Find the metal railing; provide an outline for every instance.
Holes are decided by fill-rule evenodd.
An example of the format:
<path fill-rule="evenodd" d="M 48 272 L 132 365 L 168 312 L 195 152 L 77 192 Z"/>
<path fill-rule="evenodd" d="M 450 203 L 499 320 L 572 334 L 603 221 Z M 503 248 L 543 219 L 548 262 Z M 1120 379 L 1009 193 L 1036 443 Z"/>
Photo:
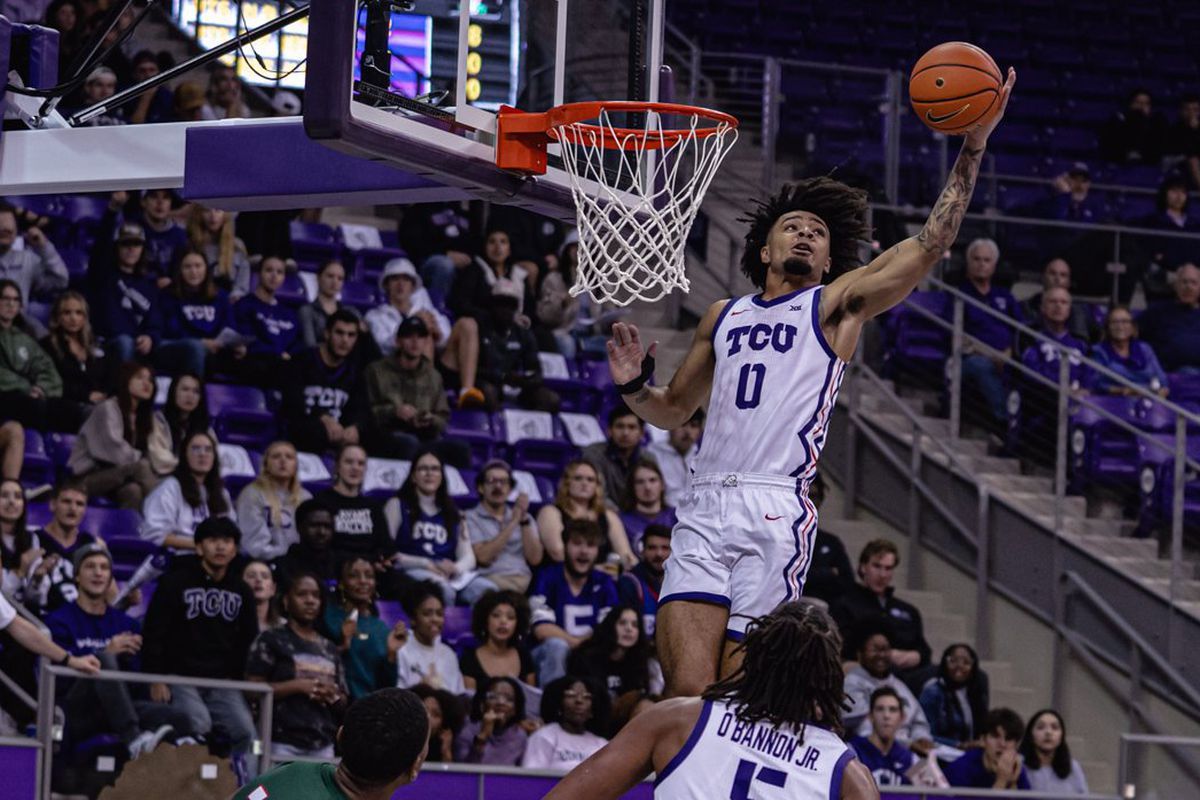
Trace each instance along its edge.
<path fill-rule="evenodd" d="M 1185 748 L 1200 750 L 1200 737 L 1187 737 L 1132 733 L 1123 733 L 1120 738 L 1120 744 L 1118 764 L 1118 786 L 1124 799 L 1131 800 L 1140 796 L 1154 796 L 1156 788 L 1152 785 L 1146 793 L 1141 792 L 1142 783 L 1134 773 L 1138 772 L 1134 760 L 1133 746 L 1143 745 L 1161 746 L 1174 749 Z"/>
<path fill-rule="evenodd" d="M 273 718 L 273 690 L 269 684 L 241 681 L 222 680 L 197 677 L 105 670 L 88 676 L 71 669 L 52 665 L 42 659 L 37 702 L 37 737 L 40 744 L 38 767 L 39 798 L 49 797 L 53 762 L 53 744 L 62 734 L 54 722 L 57 682 L 59 678 L 144 684 L 159 683 L 169 686 L 187 686 L 199 688 L 226 689 L 262 695 L 257 730 L 259 737 L 254 746 L 255 752 L 247 755 L 259 757 L 260 771 L 270 770 L 272 763 L 271 742 Z"/>

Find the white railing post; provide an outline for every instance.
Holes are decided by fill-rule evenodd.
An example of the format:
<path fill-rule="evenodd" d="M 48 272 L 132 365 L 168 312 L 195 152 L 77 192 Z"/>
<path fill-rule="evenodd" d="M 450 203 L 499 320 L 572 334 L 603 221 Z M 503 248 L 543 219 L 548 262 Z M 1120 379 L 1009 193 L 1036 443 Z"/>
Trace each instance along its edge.
<path fill-rule="evenodd" d="M 953 301 L 953 320 L 950 362 L 950 435 L 954 438 L 959 437 L 961 430 L 962 372 L 964 306 L 961 296 L 955 295 Z"/>

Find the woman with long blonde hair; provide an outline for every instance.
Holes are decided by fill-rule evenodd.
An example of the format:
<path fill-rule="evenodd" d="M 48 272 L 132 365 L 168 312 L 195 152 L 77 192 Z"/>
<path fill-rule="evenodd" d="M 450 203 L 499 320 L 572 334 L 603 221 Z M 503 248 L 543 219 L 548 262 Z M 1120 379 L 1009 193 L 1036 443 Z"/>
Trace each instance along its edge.
<path fill-rule="evenodd" d="M 562 532 L 566 519 L 584 519 L 598 523 L 607 536 L 607 547 L 602 547 L 599 558 L 602 564 L 610 552 L 619 555 L 623 566 L 628 570 L 637 564 L 637 558 L 633 553 L 623 524 L 618 514 L 606 506 L 604 478 L 592 464 L 582 459 L 575 459 L 567 464 L 558 486 L 554 504 L 544 506 L 538 513 L 537 526 L 548 559 L 562 563 L 565 553 Z"/>
<path fill-rule="evenodd" d="M 56 429 L 73 433 L 77 431 L 92 407 L 105 399 L 106 372 L 104 368 L 103 353 L 98 350 L 90 322 L 90 310 L 86 299 L 78 292 L 69 289 L 58 296 L 52 307 L 49 323 L 49 333 L 40 343 L 50 356 L 63 382 L 63 395 L 52 401 L 51 419 Z"/>
<path fill-rule="evenodd" d="M 237 500 L 237 518 L 243 534 L 241 549 L 251 557 L 271 561 L 285 554 L 290 546 L 299 541 L 294 518 L 297 507 L 311 496 L 299 481 L 297 451 L 289 441 L 276 441 L 269 445 L 263 455 L 261 469 L 255 480 L 244 488 Z"/>
<path fill-rule="evenodd" d="M 235 234 L 235 214 L 193 202 L 187 221 L 186 228 L 191 247 L 203 254 L 208 262 L 212 278 L 220 288 L 230 293 L 232 301 L 249 292 L 251 269 L 247 247 Z"/>

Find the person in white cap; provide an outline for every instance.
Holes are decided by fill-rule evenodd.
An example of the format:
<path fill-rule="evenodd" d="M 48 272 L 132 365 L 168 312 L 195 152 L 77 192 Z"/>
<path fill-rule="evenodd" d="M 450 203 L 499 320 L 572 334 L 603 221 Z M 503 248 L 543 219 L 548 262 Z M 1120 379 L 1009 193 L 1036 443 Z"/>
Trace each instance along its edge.
<path fill-rule="evenodd" d="M 390 356 L 396 348 L 395 333 L 400 324 L 411 315 L 423 319 L 430 333 L 430 352 L 426 354 L 438 368 L 447 387 L 459 389 L 459 407 L 478 407 L 484 403 L 483 393 L 475 386 L 479 355 L 479 327 L 474 319 L 465 316 L 453 323 L 435 308 L 412 262 L 405 258 L 397 258 L 388 262 L 380 278 L 380 287 L 388 302 L 369 311 L 365 319 L 373 337 L 385 356 Z"/>

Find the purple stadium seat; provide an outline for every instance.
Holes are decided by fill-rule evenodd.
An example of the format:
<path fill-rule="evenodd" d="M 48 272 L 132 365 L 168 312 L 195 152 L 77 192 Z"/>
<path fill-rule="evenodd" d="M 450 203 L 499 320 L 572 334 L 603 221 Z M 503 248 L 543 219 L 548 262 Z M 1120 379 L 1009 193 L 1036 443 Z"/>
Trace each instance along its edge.
<path fill-rule="evenodd" d="M 445 620 L 442 635 L 442 640 L 452 647 L 461 639 L 471 635 L 471 618 L 472 608 L 464 606 L 452 606 L 445 609 Z"/>
<path fill-rule="evenodd" d="M 120 538 L 106 541 L 113 558 L 114 573 L 117 573 L 118 580 L 126 580 L 131 576 L 147 557 L 158 552 L 160 548 L 156 544 L 137 538 Z"/>
<path fill-rule="evenodd" d="M 59 254 L 63 260 L 68 272 L 69 279 L 76 280 L 82 280 L 87 270 L 89 256 L 87 250 L 70 246 L 58 247 Z"/>
<path fill-rule="evenodd" d="M 1110 415 L 1133 427 L 1150 432 L 1170 431 L 1175 416 L 1164 406 L 1141 398 L 1102 396 L 1093 396 L 1080 403 L 1072 415 L 1069 438 L 1073 488 L 1079 491 L 1086 483 L 1093 482 L 1132 486 L 1138 475 L 1138 438 L 1115 422 Z"/>
<path fill-rule="evenodd" d="M 36 430 L 26 427 L 25 432 L 24 461 L 20 477 L 23 483 L 32 484 L 55 483 L 55 469 L 53 461 L 48 454 L 42 435 Z"/>
<path fill-rule="evenodd" d="M 27 504 L 26 509 L 26 524 L 28 528 L 38 527 L 42 527 L 49 523 L 53 517 L 47 503 L 32 502 Z"/>
<path fill-rule="evenodd" d="M 139 540 L 139 527 L 141 520 L 140 514 L 136 510 L 128 509 L 91 507 L 87 511 L 82 527 L 103 539 L 111 545 L 114 540 Z"/>
<path fill-rule="evenodd" d="M 539 412 L 523 412 L 505 411 L 497 415 L 495 421 L 497 431 L 502 441 L 507 443 L 513 467 L 537 474 L 558 475 L 567 462 L 578 455 L 578 449 L 571 445 L 559 420 L 548 414 L 550 435 L 527 435 L 510 429 L 511 421 L 505 417 L 512 417 L 517 413 L 531 417 Z"/>
<path fill-rule="evenodd" d="M 343 248 L 333 227 L 320 223 L 305 223 L 294 219 L 290 224 L 290 233 L 294 258 L 298 261 L 319 261 L 340 257 Z"/>
<path fill-rule="evenodd" d="M 1190 374 L 1177 373 L 1168 375 L 1170 394 L 1170 399 L 1177 402 L 1194 401 L 1200 401 L 1200 374 Z"/>
<path fill-rule="evenodd" d="M 251 387 L 210 383 L 205 387 L 210 411 L 216 421 L 216 433 L 221 441 L 261 450 L 277 437 L 276 417 L 267 409 L 266 398 L 261 390 Z"/>
<path fill-rule="evenodd" d="M 497 454 L 497 446 L 496 435 L 491 416 L 486 412 L 480 411 L 452 409 L 446 432 L 445 437 L 463 440 L 470 446 L 472 453 L 472 466 L 477 469 Z"/>
<path fill-rule="evenodd" d="M 395 601 L 381 600 L 377 600 L 376 605 L 380 619 L 390 627 L 394 626 L 396 622 L 403 621 L 408 623 L 408 618 L 400 603 Z"/>
<path fill-rule="evenodd" d="M 342 303 L 365 313 L 379 304 L 379 299 L 374 284 L 355 280 L 349 280 L 344 283 L 341 298 Z"/>
<path fill-rule="evenodd" d="M 1164 434 L 1153 437 L 1162 447 L 1146 442 L 1138 442 L 1139 467 L 1138 478 L 1140 494 L 1139 517 L 1139 534 L 1150 535 L 1158 525 L 1167 523 L 1172 519 L 1174 499 L 1175 437 Z M 1190 528 L 1200 524 L 1200 480 L 1195 471 L 1185 465 L 1184 506 L 1184 525 Z M 1191 435 L 1186 442 L 1186 457 L 1194 462 L 1200 462 L 1200 438 Z"/>
<path fill-rule="evenodd" d="M 910 370 L 939 372 L 949 352 L 950 337 L 947 329 L 932 319 L 930 315 L 939 320 L 947 317 L 949 306 L 948 296 L 942 293 L 915 291 L 896 309 L 891 318 L 891 334 L 893 346 L 888 356 L 886 367 L 888 373 L 893 375 Z"/>

